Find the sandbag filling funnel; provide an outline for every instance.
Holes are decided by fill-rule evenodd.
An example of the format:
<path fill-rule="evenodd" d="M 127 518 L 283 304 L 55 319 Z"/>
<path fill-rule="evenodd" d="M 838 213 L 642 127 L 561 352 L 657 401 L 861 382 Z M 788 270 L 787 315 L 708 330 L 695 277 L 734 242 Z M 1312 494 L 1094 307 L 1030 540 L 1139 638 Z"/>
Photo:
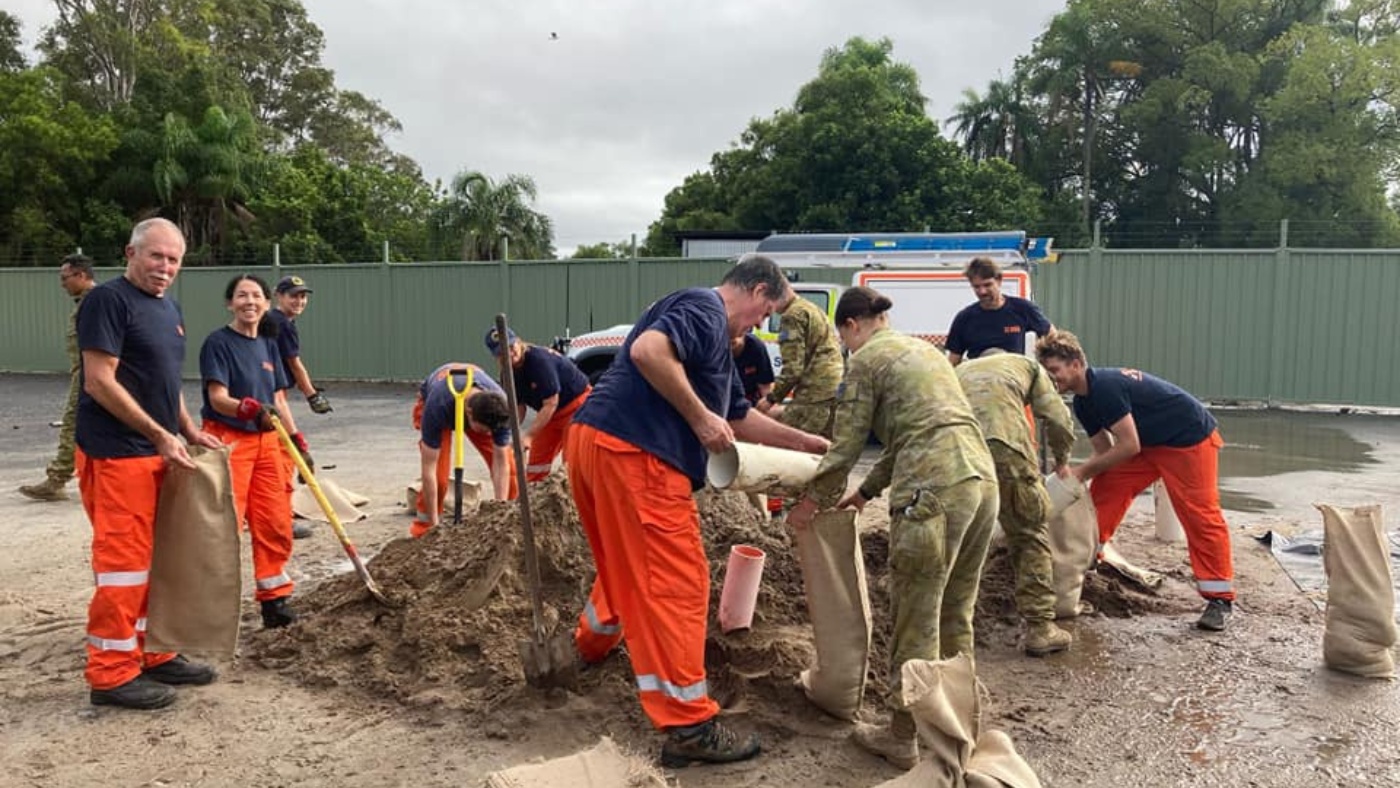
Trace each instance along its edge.
<path fill-rule="evenodd" d="M 759 548 L 749 545 L 733 545 L 729 556 L 722 588 L 718 614 L 721 630 L 726 633 L 750 628 L 756 605 L 765 558 L 765 553 Z"/>
<path fill-rule="evenodd" d="M 710 454 L 707 466 L 707 479 L 710 485 L 717 488 L 744 492 L 765 493 L 773 492 L 794 494 L 802 491 L 813 478 L 821 461 L 821 455 L 740 442 L 723 452 Z"/>

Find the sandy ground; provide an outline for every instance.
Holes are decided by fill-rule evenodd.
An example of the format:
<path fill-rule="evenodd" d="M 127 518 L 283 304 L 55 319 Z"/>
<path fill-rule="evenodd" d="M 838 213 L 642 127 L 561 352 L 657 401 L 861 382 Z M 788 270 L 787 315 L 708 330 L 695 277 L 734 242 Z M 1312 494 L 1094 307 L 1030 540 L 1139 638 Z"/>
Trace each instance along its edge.
<path fill-rule="evenodd" d="M 258 623 L 252 601 L 245 602 L 242 654 L 219 663 L 221 679 L 209 687 L 183 689 L 177 705 L 154 713 L 91 708 L 81 676 L 85 607 L 91 591 L 88 526 L 78 501 L 36 505 L 12 490 L 40 478 L 57 432 L 48 427 L 65 382 L 55 378 L 5 377 L 0 420 L 0 756 L 5 764 L 0 785 L 475 785 L 490 770 L 588 747 L 606 733 L 638 752 L 652 752 L 660 740 L 646 728 L 634 704 L 603 710 L 586 694 L 552 698 L 511 694 L 484 724 L 482 714 L 412 707 L 384 695 L 296 678 L 316 674 L 315 663 L 274 671 L 247 657 Z M 1069 624 L 1077 639 L 1072 652 L 1037 661 L 1019 654 L 1015 621 L 993 603 L 979 615 L 978 672 L 991 694 L 990 725 L 1007 730 L 1047 786 L 1285 786 L 1400 785 L 1400 703 L 1395 684 L 1357 680 L 1325 670 L 1319 657 L 1323 617 L 1241 526 L 1236 528 L 1236 571 L 1241 599 L 1230 633 L 1209 636 L 1190 628 L 1201 606 L 1190 586 L 1184 547 L 1153 542 L 1146 506 L 1140 501 L 1116 541 L 1128 558 L 1169 575 L 1160 596 L 1128 595 L 1137 614 L 1126 618 L 1091 616 Z M 363 553 L 371 554 L 408 532 L 403 490 L 417 470 L 413 431 L 407 426 L 413 391 L 407 386 L 342 386 L 331 392 L 337 410 L 325 418 L 297 411 L 325 476 L 370 497 L 369 518 L 349 526 Z M 735 726 L 756 728 L 765 736 L 765 756 L 744 764 L 683 770 L 672 775 L 682 786 L 871 786 L 897 774 L 845 741 L 849 726 L 826 717 L 796 696 L 779 718 L 731 709 Z M 304 594 L 349 567 L 327 526 L 297 544 L 292 566 Z M 1314 525 L 1316 513 L 1292 505 L 1262 517 L 1275 527 Z M 1394 480 L 1395 445 L 1375 443 L 1379 463 L 1363 472 Z M 876 712 L 878 698 L 867 696 L 867 711 Z M 467 475 L 484 475 L 475 460 Z M 877 628 L 888 621 L 877 609 Z"/>

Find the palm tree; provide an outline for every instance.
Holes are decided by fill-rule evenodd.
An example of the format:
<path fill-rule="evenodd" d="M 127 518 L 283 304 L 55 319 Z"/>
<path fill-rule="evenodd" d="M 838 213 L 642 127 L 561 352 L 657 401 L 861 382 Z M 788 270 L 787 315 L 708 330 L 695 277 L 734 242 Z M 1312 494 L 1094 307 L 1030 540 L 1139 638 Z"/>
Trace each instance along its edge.
<path fill-rule="evenodd" d="M 456 176 L 440 207 L 439 226 L 445 234 L 460 240 L 462 260 L 500 260 L 508 253 L 518 259 L 548 259 L 554 257 L 552 221 L 529 206 L 539 197 L 536 185 L 529 176 L 510 174 L 498 183 L 479 171 L 463 171 Z"/>
<path fill-rule="evenodd" d="M 226 240 L 226 228 L 230 216 L 245 226 L 254 218 L 245 205 L 253 192 L 261 163 L 254 122 L 246 111 L 229 114 L 217 105 L 208 107 L 201 123 L 193 127 L 180 115 L 171 112 L 165 116 L 159 137 L 160 153 L 153 165 L 152 173 L 161 208 L 181 228 L 191 249 L 207 248 L 215 257 Z"/>
<path fill-rule="evenodd" d="M 1031 111 L 1022 99 L 1021 79 L 1011 81 L 991 80 L 983 97 L 971 88 L 963 90 L 963 100 L 956 105 L 954 115 L 945 121 L 954 126 L 954 136 L 961 139 L 964 151 L 977 161 L 1001 157 L 1020 169 L 1025 163 L 1027 141 L 1034 123 Z"/>

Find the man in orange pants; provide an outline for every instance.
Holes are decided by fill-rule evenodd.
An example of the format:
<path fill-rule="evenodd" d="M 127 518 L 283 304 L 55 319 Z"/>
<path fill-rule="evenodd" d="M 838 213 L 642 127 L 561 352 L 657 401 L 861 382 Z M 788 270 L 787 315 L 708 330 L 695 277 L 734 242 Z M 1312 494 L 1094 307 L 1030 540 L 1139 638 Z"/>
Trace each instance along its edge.
<path fill-rule="evenodd" d="M 524 425 L 526 408 L 534 409 L 537 415 L 520 437 L 527 459 L 527 481 L 532 482 L 543 480 L 550 473 L 554 460 L 562 450 L 574 414 L 586 399 L 590 389 L 588 379 L 573 362 L 551 349 L 529 344 L 520 339 L 508 328 L 507 342 L 517 397 L 519 422 Z M 500 355 L 500 342 L 493 327 L 485 335 L 485 347 L 495 358 Z"/>
<path fill-rule="evenodd" d="M 1218 486 L 1218 452 L 1222 444 L 1214 417 L 1189 393 L 1170 383 L 1134 369 L 1091 368 L 1075 335 L 1058 330 L 1037 342 L 1037 356 L 1061 392 L 1074 392 L 1073 412 L 1093 442 L 1094 455 L 1081 465 L 1056 469 L 1062 475 L 1071 474 L 1088 483 L 1097 512 L 1100 548 L 1109 541 L 1136 496 L 1161 477 L 1185 531 L 1189 555 L 1199 592 L 1208 603 L 1196 626 L 1209 631 L 1225 630 L 1235 600 L 1230 534 L 1220 508 Z"/>
<path fill-rule="evenodd" d="M 462 363 L 449 363 L 439 367 L 422 382 L 413 412 L 413 425 L 420 433 L 421 478 L 415 517 L 409 535 L 420 538 L 438 523 L 449 490 L 448 478 L 452 468 L 453 436 L 455 428 L 455 399 L 449 384 L 449 377 L 456 369 L 456 387 L 466 386 L 466 371 L 471 370 L 471 384 L 466 396 L 464 419 L 465 436 L 488 466 L 495 500 L 514 500 L 518 494 L 514 460 L 510 447 L 509 412 L 504 390 L 478 366 Z"/>
<path fill-rule="evenodd" d="M 127 264 L 124 276 L 96 286 L 84 300 L 77 315 L 77 336 L 82 355 L 82 385 L 76 422 L 76 460 L 81 498 L 93 529 L 92 562 L 96 586 L 88 614 L 86 676 L 92 704 L 148 709 L 169 705 L 176 697 L 169 685 L 206 684 L 214 680 L 215 670 L 175 654 L 144 652 L 144 631 L 156 509 L 160 486 L 169 464 L 195 468 L 180 435 L 193 444 L 218 448 L 219 440 L 195 427 L 180 393 L 185 344 L 182 310 L 165 293 L 179 272 L 186 244 L 177 226 L 164 219 L 152 219 L 136 224 L 125 252 Z"/>
<path fill-rule="evenodd" d="M 574 637 L 585 662 L 600 662 L 625 636 L 643 710 L 657 728 L 670 732 L 660 758 L 666 766 L 743 760 L 759 753 L 757 737 L 741 737 L 717 721 L 718 705 L 708 697 L 704 661 L 710 566 L 703 549 L 693 492 L 703 484 L 707 451 L 725 451 L 738 438 L 811 452 L 825 452 L 827 440 L 783 425 L 751 409 L 740 388 L 729 343 L 794 297 L 779 267 L 768 258 L 748 257 L 729 270 L 718 289 L 684 289 L 656 301 L 637 321 L 618 356 L 578 412 L 566 443 L 565 456 L 573 493 L 597 568 L 595 583 Z"/>

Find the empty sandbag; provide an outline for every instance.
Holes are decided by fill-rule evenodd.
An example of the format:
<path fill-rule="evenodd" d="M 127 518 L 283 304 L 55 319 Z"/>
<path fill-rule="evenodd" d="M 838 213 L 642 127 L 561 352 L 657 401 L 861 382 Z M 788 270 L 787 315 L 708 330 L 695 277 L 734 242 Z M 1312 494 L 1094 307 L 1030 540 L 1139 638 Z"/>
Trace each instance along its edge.
<path fill-rule="evenodd" d="M 1097 548 L 1098 530 L 1096 513 L 1091 499 L 1082 483 L 1074 477 L 1064 479 L 1053 473 L 1046 477 L 1045 483 L 1052 502 L 1051 516 L 1048 527 L 1052 558 L 1052 576 L 1056 599 L 1055 612 L 1057 618 L 1071 618 L 1079 615 L 1084 574 L 1091 567 Z"/>
<path fill-rule="evenodd" d="M 854 510 L 834 510 L 818 513 L 809 527 L 795 531 L 795 541 L 801 567 L 808 610 L 813 625 L 816 664 L 801 673 L 800 682 L 808 698 L 816 705 L 839 719 L 853 720 L 861 707 L 868 668 L 872 621 L 863 559 Z"/>
<path fill-rule="evenodd" d="M 1393 651 L 1397 635 L 1394 613 L 1395 606 L 1389 547 L 1382 521 L 1381 507 L 1376 505 L 1347 508 L 1317 505 L 1324 519 L 1323 563 L 1328 582 L 1325 631 L 1323 641 L 1324 663 L 1332 669 L 1370 678 L 1395 678 Z"/>

